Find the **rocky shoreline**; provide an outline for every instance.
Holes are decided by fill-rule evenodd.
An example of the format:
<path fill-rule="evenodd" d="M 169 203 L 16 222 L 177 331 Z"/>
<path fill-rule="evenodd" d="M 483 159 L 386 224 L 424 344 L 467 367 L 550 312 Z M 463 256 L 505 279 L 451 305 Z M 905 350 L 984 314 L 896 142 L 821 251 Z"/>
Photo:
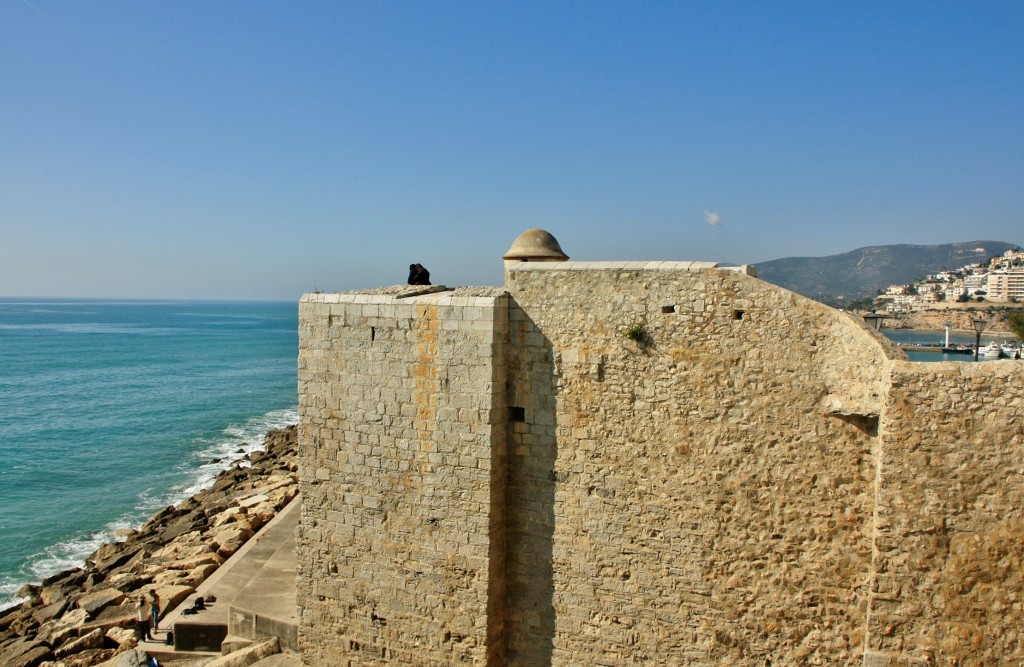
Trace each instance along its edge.
<path fill-rule="evenodd" d="M 987 323 L 985 331 L 986 335 L 999 335 L 1014 337 L 1008 319 L 1009 314 L 1020 307 L 999 306 L 975 304 L 956 304 L 943 304 L 944 307 L 921 309 L 897 315 L 887 315 L 882 325 L 886 328 L 899 329 L 913 329 L 942 331 L 947 321 L 952 322 L 954 331 L 961 333 L 965 332 L 973 335 L 974 330 L 971 321 L 975 318 L 985 319 Z"/>
<path fill-rule="evenodd" d="M 94 665 L 117 665 L 119 656 L 131 652 L 138 643 L 135 631 L 136 603 L 145 592 L 155 589 L 160 598 L 161 616 L 174 608 L 295 497 L 298 491 L 296 425 L 268 432 L 262 450 L 254 451 L 216 478 L 211 487 L 174 506 L 158 512 L 137 530 L 127 532 L 123 542 L 104 544 L 86 559 L 85 566 L 58 573 L 35 585 L 27 585 L 18 593 L 29 600 L 0 613 L 0 667 L 90 667 Z"/>

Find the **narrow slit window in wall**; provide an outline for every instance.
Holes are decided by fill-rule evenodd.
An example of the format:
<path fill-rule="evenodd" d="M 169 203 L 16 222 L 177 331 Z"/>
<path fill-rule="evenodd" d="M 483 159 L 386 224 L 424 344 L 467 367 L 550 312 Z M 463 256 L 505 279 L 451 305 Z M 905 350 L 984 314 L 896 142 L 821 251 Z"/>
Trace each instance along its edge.
<path fill-rule="evenodd" d="M 666 314 L 675 312 L 675 305 L 667 305 L 661 307 L 661 312 Z"/>
<path fill-rule="evenodd" d="M 374 341 L 375 339 L 375 327 L 371 327 L 371 341 Z"/>
<path fill-rule="evenodd" d="M 525 408 L 521 407 L 511 406 L 509 408 L 509 421 L 515 423 L 520 423 L 525 422 Z"/>
<path fill-rule="evenodd" d="M 869 436 L 876 437 L 878 434 L 879 416 L 874 414 L 863 415 L 857 414 L 851 414 L 834 412 L 829 414 L 858 428 Z"/>

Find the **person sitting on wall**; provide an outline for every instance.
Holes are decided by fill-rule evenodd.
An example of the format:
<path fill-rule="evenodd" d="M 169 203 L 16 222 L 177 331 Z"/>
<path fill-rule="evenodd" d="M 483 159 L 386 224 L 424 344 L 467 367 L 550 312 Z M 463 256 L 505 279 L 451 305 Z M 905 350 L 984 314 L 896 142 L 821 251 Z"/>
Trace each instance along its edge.
<path fill-rule="evenodd" d="M 413 285 L 430 285 L 430 275 L 428 270 L 419 263 L 409 265 L 410 271 L 408 280 L 408 284 Z"/>

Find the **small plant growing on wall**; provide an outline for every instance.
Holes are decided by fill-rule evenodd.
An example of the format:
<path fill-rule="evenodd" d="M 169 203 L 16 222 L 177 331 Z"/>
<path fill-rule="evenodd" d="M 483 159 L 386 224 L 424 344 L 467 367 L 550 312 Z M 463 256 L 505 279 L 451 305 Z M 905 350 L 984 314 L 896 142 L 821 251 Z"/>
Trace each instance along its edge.
<path fill-rule="evenodd" d="M 642 348 L 647 348 L 653 344 L 653 340 L 649 332 L 645 323 L 641 322 L 636 322 L 628 327 L 624 332 L 625 337 L 635 343 Z"/>

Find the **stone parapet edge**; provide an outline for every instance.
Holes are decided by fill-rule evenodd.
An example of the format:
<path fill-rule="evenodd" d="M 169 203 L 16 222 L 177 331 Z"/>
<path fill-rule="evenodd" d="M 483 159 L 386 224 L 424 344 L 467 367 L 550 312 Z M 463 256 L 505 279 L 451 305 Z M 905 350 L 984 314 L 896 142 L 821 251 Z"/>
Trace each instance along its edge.
<path fill-rule="evenodd" d="M 511 272 L 530 271 L 595 271 L 618 270 L 647 271 L 697 271 L 714 269 L 739 273 L 756 277 L 758 273 L 753 265 L 747 265 L 723 267 L 716 262 L 688 261 L 567 261 L 565 262 L 507 262 L 507 270 Z"/>
<path fill-rule="evenodd" d="M 720 268 L 718 262 L 678 261 L 566 261 L 564 262 L 508 262 L 508 270 L 513 271 L 587 271 L 610 270 L 638 270 L 693 271 Z"/>
<path fill-rule="evenodd" d="M 493 305 L 496 301 L 506 297 L 508 293 L 492 296 L 453 296 L 448 293 L 432 293 L 401 298 L 394 295 L 360 294 L 342 293 L 314 293 L 303 295 L 301 302 L 309 304 L 407 304 L 424 302 L 440 306 L 471 307 L 484 307 Z"/>

